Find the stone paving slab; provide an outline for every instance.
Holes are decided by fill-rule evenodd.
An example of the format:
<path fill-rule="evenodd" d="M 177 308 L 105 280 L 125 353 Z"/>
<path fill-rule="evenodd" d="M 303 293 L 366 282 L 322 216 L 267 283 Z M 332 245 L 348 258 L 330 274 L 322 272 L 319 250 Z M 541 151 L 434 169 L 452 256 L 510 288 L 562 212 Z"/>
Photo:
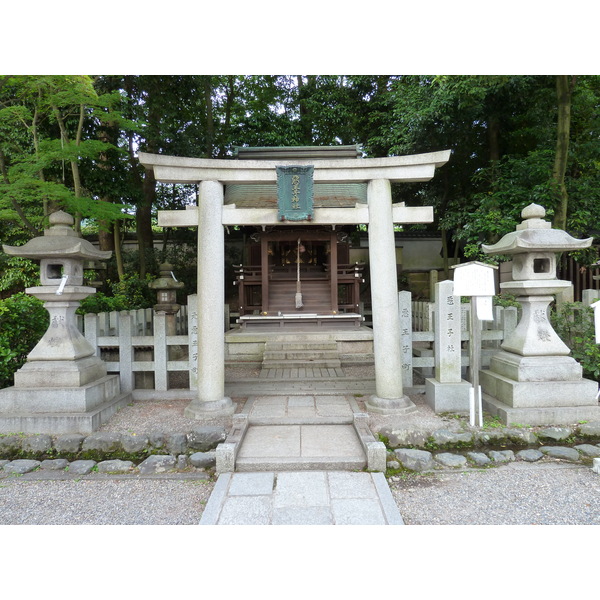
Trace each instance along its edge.
<path fill-rule="evenodd" d="M 352 423 L 354 414 L 359 411 L 356 401 L 353 397 L 344 395 L 324 396 L 312 394 L 305 394 L 301 395 L 263 396 L 249 397 L 242 412 L 248 416 L 249 423 L 262 425 L 273 424 L 295 424 L 312 423 L 331 424 Z"/>
<path fill-rule="evenodd" d="M 200 521 L 200 525 L 400 525 L 404 524 L 384 476 L 380 473 L 321 471 L 300 472 L 228 473 L 220 475 Z"/>

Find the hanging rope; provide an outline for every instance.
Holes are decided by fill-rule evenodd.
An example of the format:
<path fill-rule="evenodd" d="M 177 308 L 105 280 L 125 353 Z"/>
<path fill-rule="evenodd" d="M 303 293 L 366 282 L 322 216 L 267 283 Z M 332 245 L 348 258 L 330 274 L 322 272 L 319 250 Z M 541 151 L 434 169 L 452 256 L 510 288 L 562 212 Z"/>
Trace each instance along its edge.
<path fill-rule="evenodd" d="M 303 304 L 301 289 L 300 274 L 300 246 L 302 240 L 298 239 L 297 250 L 297 286 L 295 298 L 295 305 L 296 309 L 302 308 Z"/>

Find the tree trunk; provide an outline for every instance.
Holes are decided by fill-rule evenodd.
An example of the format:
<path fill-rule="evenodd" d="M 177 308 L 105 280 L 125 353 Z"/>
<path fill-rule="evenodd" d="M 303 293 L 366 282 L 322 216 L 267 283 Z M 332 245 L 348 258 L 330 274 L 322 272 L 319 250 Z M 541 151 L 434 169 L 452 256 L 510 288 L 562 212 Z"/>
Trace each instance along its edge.
<path fill-rule="evenodd" d="M 143 279 L 148 271 L 147 258 L 147 250 L 153 248 L 152 209 L 156 200 L 156 182 L 153 169 L 146 169 L 142 184 L 142 198 L 136 208 L 136 231 L 139 255 L 139 277 Z M 146 141 L 146 151 L 150 153 L 157 153 L 159 149 L 161 111 L 157 105 L 156 97 L 161 89 L 156 87 L 151 80 L 146 91 L 148 92 L 147 102 L 148 108 L 148 125 Z"/>
<path fill-rule="evenodd" d="M 226 158 L 226 144 L 229 139 L 229 135 L 232 109 L 235 98 L 235 76 L 228 76 L 227 95 L 225 106 L 225 117 L 221 135 L 219 136 L 222 140 L 219 146 L 219 158 Z"/>
<path fill-rule="evenodd" d="M 121 221 L 117 220 L 113 224 L 113 234 L 115 258 L 119 280 L 123 281 L 125 272 L 123 262 L 121 247 L 120 222 Z"/>
<path fill-rule="evenodd" d="M 554 227 L 560 229 L 566 229 L 567 224 L 568 194 L 565 182 L 565 176 L 568 160 L 572 93 L 575 82 L 575 78 L 570 79 L 565 75 L 556 76 L 557 103 L 558 108 L 556 152 L 552 176 L 552 181 L 557 199 L 557 203 L 553 223 Z"/>
<path fill-rule="evenodd" d="M 82 189 L 78 163 L 75 159 L 70 162 L 75 198 L 80 198 L 82 195 Z M 52 105 L 53 110 L 61 133 L 61 137 L 65 144 L 69 144 L 70 141 L 62 113 L 56 105 Z M 80 145 L 85 112 L 83 103 L 80 106 L 80 113 L 76 136 L 75 145 L 78 146 Z M 75 214 L 75 231 L 81 233 L 81 213 Z"/>
<path fill-rule="evenodd" d="M 311 145 L 313 141 L 311 116 L 307 101 L 307 87 L 314 83 L 314 77 L 308 76 L 308 82 L 305 84 L 302 76 L 297 76 L 298 98 L 298 102 L 301 132 L 301 140 L 304 145 Z"/>
<path fill-rule="evenodd" d="M 203 84 L 206 115 L 206 158 L 213 158 L 215 133 L 214 128 L 212 96 L 213 89 L 212 88 L 212 81 L 211 76 L 205 76 L 202 78 Z"/>

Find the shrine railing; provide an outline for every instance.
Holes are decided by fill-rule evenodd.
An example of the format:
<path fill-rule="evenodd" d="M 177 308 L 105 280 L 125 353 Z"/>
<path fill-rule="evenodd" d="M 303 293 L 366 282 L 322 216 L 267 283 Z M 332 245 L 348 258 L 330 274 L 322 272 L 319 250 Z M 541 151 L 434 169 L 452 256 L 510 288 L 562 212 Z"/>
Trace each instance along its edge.
<path fill-rule="evenodd" d="M 96 352 L 106 363 L 108 373 L 119 373 L 123 390 L 150 389 L 160 392 L 172 389 L 196 389 L 198 333 L 197 297 L 191 295 L 176 317 L 170 321 L 165 313 L 156 313 L 150 309 L 85 315 L 79 318 L 79 327 Z M 449 351 L 448 344 L 438 344 L 437 357 L 435 339 L 447 340 L 452 325 L 460 320 L 459 345 L 453 351 L 461 351 L 461 368 L 467 368 L 469 364 L 467 348 L 469 333 L 467 327 L 470 305 L 457 302 L 451 322 L 448 318 L 435 320 L 440 308 L 433 303 L 412 302 L 410 292 L 399 292 L 399 308 L 403 362 L 403 379 L 405 387 L 414 387 L 414 373 L 424 377 L 434 376 L 436 365 L 443 363 L 443 353 Z M 482 367 L 488 366 L 491 355 L 499 348 L 502 340 L 517 326 L 517 308 L 494 307 L 494 321 L 482 322 Z M 230 328 L 229 306 L 224 306 L 224 331 Z M 596 297 L 597 292 L 590 292 L 589 298 Z"/>

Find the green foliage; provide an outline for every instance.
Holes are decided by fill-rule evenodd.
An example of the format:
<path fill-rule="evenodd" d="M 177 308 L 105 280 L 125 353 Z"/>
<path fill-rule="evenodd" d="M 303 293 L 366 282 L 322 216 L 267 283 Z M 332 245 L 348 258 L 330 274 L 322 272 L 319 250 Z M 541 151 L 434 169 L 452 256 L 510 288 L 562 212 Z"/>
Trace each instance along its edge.
<path fill-rule="evenodd" d="M 553 310 L 550 315 L 552 324 L 558 335 L 571 350 L 572 356 L 582 365 L 584 376 L 600 382 L 600 346 L 595 341 L 595 330 L 593 309 L 579 302 L 562 304 L 558 310 Z"/>
<path fill-rule="evenodd" d="M 149 284 L 154 278 L 149 275 L 142 279 L 135 273 L 130 273 L 125 275 L 121 281 L 109 282 L 109 286 L 112 293 L 109 295 L 99 292 L 82 300 L 77 312 L 79 314 L 95 313 L 128 310 L 134 310 L 142 308 L 151 308 L 156 302 L 156 292 L 149 288 Z"/>
<path fill-rule="evenodd" d="M 39 285 L 39 266 L 32 261 L 28 259 L 0 254 L 0 298 L 9 296 L 15 293 L 24 291 L 25 288 Z"/>
<path fill-rule="evenodd" d="M 520 308 L 520 304 L 517 301 L 515 296 L 511 294 L 505 292 L 494 296 L 493 301 L 495 305 L 503 307 L 513 307 Z"/>
<path fill-rule="evenodd" d="M 33 297 L 20 292 L 9 298 L 0 301 L 0 389 L 12 385 L 14 372 L 24 364 L 27 356 L 44 334 L 49 324 L 48 312 L 43 308 L 43 302 Z"/>

